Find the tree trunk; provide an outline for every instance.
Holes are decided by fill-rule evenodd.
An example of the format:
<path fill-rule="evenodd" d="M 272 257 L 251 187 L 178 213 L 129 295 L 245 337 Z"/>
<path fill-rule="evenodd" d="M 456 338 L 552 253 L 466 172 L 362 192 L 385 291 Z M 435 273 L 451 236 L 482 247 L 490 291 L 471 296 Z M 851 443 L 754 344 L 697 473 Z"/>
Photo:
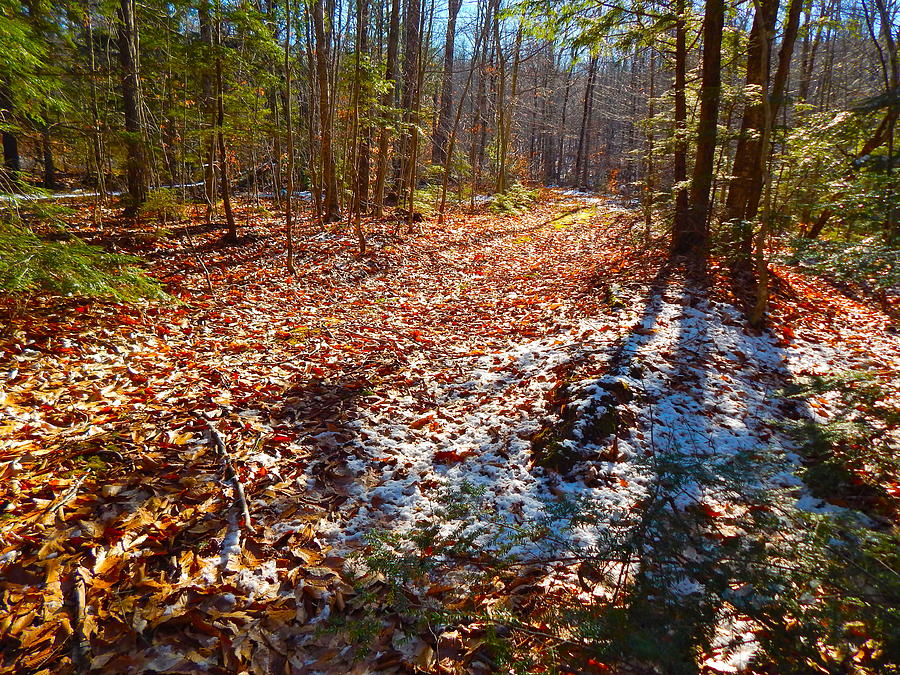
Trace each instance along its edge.
<path fill-rule="evenodd" d="M 18 141 L 14 132 L 5 128 L 2 133 L 2 139 L 5 175 L 9 184 L 0 186 L 3 189 L 15 189 L 20 179 L 21 165 L 18 147 Z M 0 83 L 0 118 L 7 124 L 11 124 L 14 110 L 10 88 L 7 83 Z"/>
<path fill-rule="evenodd" d="M 353 182 L 353 201 L 351 210 L 360 256 L 366 252 L 366 241 L 361 220 L 361 214 L 368 197 L 369 167 L 369 142 L 370 130 L 368 122 L 369 116 L 369 93 L 367 82 L 362 76 L 362 58 L 368 54 L 368 34 L 369 0 L 358 0 L 357 15 L 357 36 L 355 74 L 353 88 L 355 152 L 355 174 Z"/>
<path fill-rule="evenodd" d="M 421 12 L 421 0 L 408 0 L 404 20 L 404 57 L 403 62 L 401 106 L 403 110 L 403 123 L 399 146 L 399 179 L 397 187 L 398 194 L 408 194 L 414 181 L 415 169 L 412 160 L 415 131 L 413 127 L 417 122 L 415 112 L 419 96 L 419 53 L 421 46 L 420 34 Z M 407 208 L 412 212 L 412 205 L 408 203 Z"/>
<path fill-rule="evenodd" d="M 756 205 L 763 179 L 759 170 L 760 155 L 763 151 L 761 135 L 765 116 L 765 99 L 768 95 L 769 74 L 768 69 L 770 45 L 778 13 L 779 0 L 759 0 L 749 36 L 745 89 L 752 98 L 745 104 L 737 147 L 731 173 L 733 177 L 730 185 L 726 202 L 725 219 L 738 231 L 740 244 L 739 256 L 749 261 L 752 245 L 752 222 L 757 210 L 751 205 L 753 193 L 757 195 Z"/>
<path fill-rule="evenodd" d="M 675 61 L 674 84 L 674 133 L 675 137 L 673 161 L 673 178 L 675 185 L 674 223 L 673 232 L 687 232 L 688 203 L 687 182 L 687 117 L 686 94 L 687 58 L 686 27 L 686 0 L 677 0 L 677 15 L 675 27 Z"/>
<path fill-rule="evenodd" d="M 216 128 L 217 132 L 220 186 L 226 220 L 227 230 L 225 240 L 234 243 L 238 242 L 236 223 L 233 214 L 231 202 L 229 169 L 224 132 L 224 86 L 221 53 L 222 39 L 221 2 L 217 0 L 216 11 L 216 52 L 215 59 L 216 103 L 217 111 Z"/>
<path fill-rule="evenodd" d="M 202 137 L 202 143 L 204 150 L 204 198 L 206 202 L 206 219 L 208 224 L 211 218 L 216 195 L 215 176 L 215 151 L 216 144 L 215 127 L 216 101 L 214 93 L 214 79 L 207 61 L 213 59 L 214 43 L 214 34 L 211 13 L 210 0 L 201 0 L 198 9 L 200 39 L 203 47 L 204 62 L 201 66 L 200 80 L 201 90 L 201 113 L 203 118 L 204 130 Z"/>
<path fill-rule="evenodd" d="M 322 178 L 324 190 L 323 219 L 326 223 L 337 222 L 341 219 L 335 161 L 333 147 L 333 127 L 332 122 L 328 68 L 330 53 L 330 31 L 326 35 L 324 16 L 323 0 L 315 0 L 313 7 L 313 17 L 316 48 L 316 72 L 319 96 L 320 144 L 322 167 Z"/>
<path fill-rule="evenodd" d="M 708 248 L 709 232 L 710 198 L 717 137 L 717 128 L 721 83 L 721 47 L 724 24 L 724 0 L 706 0 L 703 30 L 702 75 L 700 95 L 700 112 L 697 130 L 697 145 L 689 197 L 690 202 L 688 216 L 684 227 L 673 231 L 672 251 L 673 255 L 686 255 L 699 261 L 705 257 Z"/>
<path fill-rule="evenodd" d="M 126 176 L 128 195 L 128 203 L 125 211 L 127 215 L 134 215 L 139 207 L 145 202 L 148 194 L 148 166 L 140 110 L 139 72 L 137 29 L 134 13 L 134 0 L 120 0 L 118 28 L 118 44 L 121 69 L 121 82 L 125 123 L 126 169 Z"/>
<path fill-rule="evenodd" d="M 89 51 L 90 83 L 90 103 L 92 115 L 92 147 L 94 164 L 97 172 L 96 182 L 101 202 L 106 202 L 106 187 L 103 157 L 104 153 L 101 118 L 99 108 L 96 80 L 99 74 L 96 65 L 96 60 L 92 21 L 89 0 L 85 0 L 84 20 Z"/>
<path fill-rule="evenodd" d="M 53 156 L 52 145 L 49 128 L 49 124 L 44 120 L 40 125 L 43 168 L 43 177 L 42 186 L 47 189 L 53 189 L 58 186 L 56 178 L 56 169 Z"/>
<path fill-rule="evenodd" d="M 391 0 L 386 63 L 385 67 L 386 73 L 385 78 L 388 85 L 382 95 L 380 102 L 383 108 L 391 107 L 396 98 L 397 64 L 397 58 L 399 42 L 399 19 L 400 5 L 399 0 Z M 387 124 L 383 124 L 379 138 L 379 148 L 374 191 L 374 214 L 378 217 L 383 216 L 384 196 L 388 164 L 388 154 L 390 142 L 390 136 Z"/>
<path fill-rule="evenodd" d="M 438 119 L 434 134 L 432 157 L 433 163 L 443 165 L 447 156 L 446 144 L 449 137 L 453 103 L 453 75 L 455 40 L 456 20 L 463 0 L 449 0 L 447 32 L 445 43 L 443 65 L 443 72 Z"/>
<path fill-rule="evenodd" d="M 285 112 L 287 155 L 286 196 L 285 207 L 286 259 L 287 271 L 292 275 L 295 271 L 293 260 L 292 202 L 294 187 L 294 146 L 292 108 L 292 80 L 291 75 L 290 52 L 292 12 L 290 0 L 285 0 L 285 17 L 284 62 L 285 84 Z"/>
<path fill-rule="evenodd" d="M 644 196 L 643 203 L 644 209 L 646 238 L 650 239 L 656 186 L 655 175 L 655 164 L 654 160 L 655 144 L 653 120 L 655 116 L 655 98 L 656 52 L 651 46 L 649 65 L 649 93 L 647 101 L 647 118 L 651 121 L 646 127 L 645 150 L 645 162 L 643 188 Z"/>
<path fill-rule="evenodd" d="M 589 151 L 590 134 L 589 130 L 593 98 L 593 93 L 597 63 L 597 57 L 593 56 L 590 62 L 588 77 L 583 102 L 582 118 L 577 149 L 574 181 L 577 186 L 582 186 L 584 182 L 585 168 Z"/>

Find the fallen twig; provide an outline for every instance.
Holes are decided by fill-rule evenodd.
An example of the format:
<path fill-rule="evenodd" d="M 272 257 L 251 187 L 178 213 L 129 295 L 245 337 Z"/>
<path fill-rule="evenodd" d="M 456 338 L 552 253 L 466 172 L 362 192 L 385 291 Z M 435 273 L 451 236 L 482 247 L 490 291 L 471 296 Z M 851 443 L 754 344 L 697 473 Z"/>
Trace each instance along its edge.
<path fill-rule="evenodd" d="M 79 671 L 87 671 L 89 663 L 89 642 L 85 633 L 86 599 L 86 584 L 83 574 L 83 568 L 79 567 L 74 573 L 73 577 L 74 615 L 73 628 L 74 632 L 73 639 L 73 660 Z"/>
<path fill-rule="evenodd" d="M 44 513 L 43 520 L 46 523 L 52 521 L 53 517 L 64 507 L 76 497 L 81 486 L 88 475 L 89 474 L 85 473 L 77 479 L 73 485 L 62 495 L 58 501 L 48 506 Z"/>
<path fill-rule="evenodd" d="M 220 433 L 210 421 L 207 425 L 214 448 L 221 457 L 225 468 L 226 478 L 231 481 L 235 492 L 236 502 L 241 511 L 244 521 L 245 526 L 249 528 L 251 524 L 249 509 L 244 488 L 233 465 L 224 440 Z"/>

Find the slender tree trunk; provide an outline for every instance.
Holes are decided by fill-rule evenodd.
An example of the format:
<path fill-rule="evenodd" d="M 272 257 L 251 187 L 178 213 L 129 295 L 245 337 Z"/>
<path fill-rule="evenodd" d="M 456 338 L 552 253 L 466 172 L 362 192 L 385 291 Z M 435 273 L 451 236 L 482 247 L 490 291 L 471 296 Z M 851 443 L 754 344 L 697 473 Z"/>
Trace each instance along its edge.
<path fill-rule="evenodd" d="M 699 260 L 705 258 L 709 238 L 710 190 L 712 185 L 717 137 L 717 128 L 721 83 L 721 49 L 725 11 L 724 0 L 706 0 L 703 30 L 702 75 L 700 95 L 700 112 L 697 130 L 697 146 L 689 197 L 690 201 L 688 217 L 684 228 L 673 231 L 672 254 L 677 255 L 686 255 Z"/>
<path fill-rule="evenodd" d="M 316 49 L 316 69 L 319 95 L 320 143 L 322 166 L 322 178 L 324 190 L 323 219 L 326 223 L 337 222 L 341 218 L 335 161 L 333 146 L 333 132 L 328 64 L 330 56 L 330 28 L 327 34 L 325 28 L 323 0 L 315 0 L 313 7 L 313 14 Z"/>
<path fill-rule="evenodd" d="M 512 130 L 513 112 L 516 107 L 516 103 L 521 55 L 521 45 L 524 27 L 524 23 L 520 21 L 515 40 L 513 58 L 513 64 L 511 78 L 509 104 L 503 98 L 499 107 L 503 112 L 501 119 L 502 123 L 502 134 L 499 145 L 499 166 L 497 182 L 498 192 L 505 192 L 508 187 L 508 156 Z M 505 87 L 501 82 L 501 94 Z M 501 69 L 501 73 L 506 72 Z"/>
<path fill-rule="evenodd" d="M 231 203 L 229 167 L 224 132 L 224 86 L 221 54 L 222 44 L 222 33 L 221 2 L 217 0 L 216 9 L 216 41 L 215 68 L 216 90 L 216 105 L 217 109 L 216 128 L 217 133 L 220 186 L 226 220 L 226 226 L 227 230 L 225 240 L 234 243 L 238 241 L 237 230 Z"/>
<path fill-rule="evenodd" d="M 371 168 L 372 110 L 372 90 L 370 80 L 366 76 L 360 84 L 362 119 L 360 124 L 359 145 L 357 157 L 356 189 L 357 199 L 357 215 L 368 208 L 369 198 L 369 188 Z M 370 0 L 359 0 L 360 5 L 359 14 L 359 53 L 367 59 L 370 51 L 369 42 Z"/>
<path fill-rule="evenodd" d="M 120 0 L 118 27 L 118 45 L 121 70 L 121 83 L 125 123 L 126 173 L 128 196 L 128 204 L 125 211 L 127 215 L 134 215 L 139 207 L 145 202 L 148 194 L 148 171 L 147 158 L 140 112 L 139 82 L 137 44 L 137 26 L 134 15 L 134 0 Z"/>
<path fill-rule="evenodd" d="M 368 0 L 358 0 L 357 9 L 357 36 L 355 72 L 353 90 L 354 115 L 355 173 L 353 184 L 353 200 L 351 210 L 360 255 L 364 255 L 366 250 L 366 241 L 361 220 L 361 214 L 368 197 L 369 165 L 369 141 L 368 110 L 361 112 L 368 104 L 369 97 L 368 88 L 363 82 L 362 71 L 362 58 L 368 54 L 368 22 L 369 4 Z"/>
<path fill-rule="evenodd" d="M 290 56 L 292 9 L 290 0 L 285 0 L 285 18 L 284 61 L 285 85 L 285 112 L 287 155 L 287 170 L 286 181 L 287 191 L 285 203 L 286 263 L 287 271 L 291 274 L 295 273 L 293 258 L 293 225 L 292 220 L 293 212 L 292 208 L 294 185 L 294 145 L 292 107 L 292 82 Z"/>
<path fill-rule="evenodd" d="M 439 223 L 444 224 L 447 192 L 450 178 L 450 168 L 463 109 L 464 103 L 477 67 L 477 61 L 475 57 L 479 52 L 482 42 L 486 39 L 489 25 L 487 21 L 478 33 L 473 50 L 473 56 L 465 84 L 462 91 L 448 141 L 447 153 L 445 157 L 440 205 L 439 206 Z"/>
<path fill-rule="evenodd" d="M 438 119 L 434 135 L 432 155 L 432 163 L 443 165 L 447 155 L 446 145 L 449 136 L 453 103 L 453 77 L 456 23 L 458 13 L 463 0 L 449 0 L 447 32 L 444 50 L 443 71 Z"/>
<path fill-rule="evenodd" d="M 200 79 L 201 95 L 200 107 L 204 122 L 204 130 L 202 136 L 202 141 L 204 158 L 204 198 L 206 202 L 206 219 L 208 224 L 211 220 L 213 208 L 216 200 L 215 169 L 216 138 L 215 133 L 216 100 L 214 90 L 214 76 L 208 62 L 214 59 L 215 41 L 210 0 L 201 0 L 198 9 L 200 41 L 203 45 L 204 63 L 201 67 Z"/>
<path fill-rule="evenodd" d="M 566 126 L 572 82 L 572 74 L 570 69 L 566 69 L 566 80 L 557 144 L 556 159 L 553 169 L 554 182 L 560 183 L 563 175 L 563 168 L 565 159 L 567 128 Z"/>
<path fill-rule="evenodd" d="M 505 192 L 506 186 L 505 166 L 506 160 L 505 156 L 507 144 L 506 137 L 506 119 L 507 115 L 506 90 L 506 66 L 500 34 L 500 22 L 496 20 L 493 24 L 495 50 L 497 57 L 497 71 L 498 78 L 496 94 L 496 117 L 497 139 L 496 148 L 497 170 L 494 188 L 494 192 Z"/>
<path fill-rule="evenodd" d="M 92 145 L 93 159 L 97 174 L 97 187 L 101 202 L 105 202 L 107 198 L 103 157 L 104 152 L 101 120 L 98 101 L 96 80 L 98 76 L 96 61 L 92 21 L 89 2 L 86 0 L 84 18 L 89 53 L 90 81 L 90 102 L 92 117 Z"/>
<path fill-rule="evenodd" d="M 674 131 L 675 137 L 673 161 L 673 178 L 675 185 L 674 223 L 673 232 L 687 232 L 688 203 L 687 182 L 687 152 L 688 148 L 687 133 L 686 79 L 687 75 L 686 9 L 686 0 L 677 0 L 677 15 L 675 27 L 675 61 L 674 84 Z"/>
<path fill-rule="evenodd" d="M 420 35 L 421 13 L 421 0 L 407 0 L 404 28 L 404 45 L 401 106 L 403 110 L 403 123 L 399 146 L 399 179 L 397 187 L 398 194 L 405 194 L 410 191 L 411 181 L 414 181 L 415 169 L 412 160 L 415 129 L 412 128 L 417 122 L 415 111 L 419 97 L 419 56 L 421 45 Z M 412 211 L 412 204 L 407 204 L 408 210 Z"/>
<path fill-rule="evenodd" d="M 589 138 L 590 134 L 589 129 L 593 99 L 593 93 L 597 64 L 597 57 L 593 56 L 590 62 L 587 82 L 583 102 L 582 119 L 581 123 L 576 157 L 575 172 L 575 184 L 578 186 L 583 186 L 583 179 L 585 172 L 584 168 L 587 162 L 586 157 L 589 151 Z"/>
<path fill-rule="evenodd" d="M 478 62 L 478 84 L 475 103 L 473 111 L 473 120 L 470 151 L 470 163 L 473 169 L 472 182 L 472 206 L 479 186 L 484 164 L 484 151 L 487 141 L 487 89 L 489 40 L 486 36 L 480 54 L 473 53 L 473 61 Z M 500 0 L 490 0 L 485 6 L 484 25 L 487 32 L 490 28 L 494 19 L 494 7 Z"/>
<path fill-rule="evenodd" d="M 42 184 L 45 189 L 53 189 L 57 187 L 56 174 L 56 169 L 52 149 L 52 145 L 49 128 L 49 124 L 45 120 L 40 123 L 42 157 L 43 163 L 43 179 Z"/>
<path fill-rule="evenodd" d="M 651 46 L 649 65 L 649 89 L 647 103 L 647 115 L 649 122 L 647 126 L 645 144 L 644 195 L 644 210 L 646 235 L 649 240 L 651 233 L 656 184 L 655 179 L 655 143 L 653 122 L 655 115 L 655 78 L 656 72 L 655 51 Z"/>
<path fill-rule="evenodd" d="M 399 20 L 400 4 L 399 0 L 391 0 L 386 63 L 386 74 L 387 86 L 381 97 L 381 104 L 383 108 L 391 107 L 396 100 L 397 58 L 399 42 Z M 374 193 L 374 215 L 380 218 L 383 214 L 385 187 L 387 175 L 390 138 L 388 124 L 383 124 L 379 138 L 379 148 Z"/>

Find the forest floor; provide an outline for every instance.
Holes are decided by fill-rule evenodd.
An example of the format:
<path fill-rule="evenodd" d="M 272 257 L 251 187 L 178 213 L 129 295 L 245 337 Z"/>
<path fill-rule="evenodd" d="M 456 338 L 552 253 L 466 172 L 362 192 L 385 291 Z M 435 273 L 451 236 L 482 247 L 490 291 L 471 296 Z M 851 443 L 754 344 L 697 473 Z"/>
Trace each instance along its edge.
<path fill-rule="evenodd" d="M 828 397 L 799 404 L 780 395 L 794 377 L 850 370 L 900 372 L 900 338 L 877 308 L 845 297 L 820 280 L 780 268 L 770 331 L 748 330 L 715 266 L 702 282 L 666 265 L 663 247 L 646 241 L 636 216 L 601 200 L 549 192 L 530 212 L 519 216 L 453 215 L 444 226 L 428 220 L 409 233 L 393 219 L 370 224 L 369 253 L 359 257 L 351 232 L 307 230 L 298 234 L 295 275 L 285 273 L 281 221 L 245 204 L 239 209 L 242 243 L 223 246 L 220 231 L 191 221 L 164 229 L 147 222 L 72 223 L 73 233 L 140 254 L 179 302 L 129 305 L 60 299 L 3 305 L 0 387 L 0 672 L 296 672 L 488 672 L 498 668 L 484 644 L 485 624 L 422 630 L 395 608 L 388 581 L 359 556 L 373 550 L 373 533 L 429 531 L 433 541 L 449 545 L 466 530 L 521 564 L 517 579 L 467 597 L 470 604 L 524 611 L 564 595 L 589 604 L 608 594 L 610 570 L 587 582 L 576 552 L 599 549 L 612 533 L 634 527 L 653 498 L 702 530 L 706 549 L 691 552 L 698 569 L 715 563 L 718 543 L 732 538 L 749 506 L 699 470 L 671 480 L 671 466 L 704 467 L 720 478 L 737 457 L 763 447 L 753 471 L 757 489 L 780 491 L 811 512 L 858 505 L 842 494 L 828 504 L 813 496 L 794 474 L 802 461 L 780 421 L 831 415 Z M 753 652 L 753 626 L 725 626 L 701 665 L 711 672 L 734 672 Z M 461 608 L 458 579 L 426 580 L 417 601 Z M 572 527 L 553 506 L 563 500 L 590 502 L 602 516 Z M 697 594 L 705 582 L 686 566 L 665 589 L 676 599 Z M 463 493 L 475 496 L 477 515 L 445 512 Z M 612 571 L 622 580 L 645 562 L 639 559 Z M 578 672 L 603 672 L 602 663 L 579 664 Z M 370 644 L 357 662 L 363 630 Z M 746 648 L 725 649 L 737 634 Z M 543 535 L 527 530 L 540 521 Z"/>

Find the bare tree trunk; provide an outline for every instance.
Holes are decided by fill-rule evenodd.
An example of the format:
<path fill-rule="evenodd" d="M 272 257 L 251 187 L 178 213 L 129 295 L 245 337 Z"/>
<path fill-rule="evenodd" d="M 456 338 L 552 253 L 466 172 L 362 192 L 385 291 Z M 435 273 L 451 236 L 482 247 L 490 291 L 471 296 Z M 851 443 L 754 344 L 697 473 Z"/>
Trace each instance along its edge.
<path fill-rule="evenodd" d="M 18 140 L 14 132 L 7 128 L 3 128 L 2 137 L 4 167 L 10 190 L 14 189 L 19 181 L 21 170 L 21 164 L 18 146 Z M 9 123 L 13 116 L 13 106 L 11 92 L 8 84 L 4 82 L 0 84 L 0 116 Z"/>
<path fill-rule="evenodd" d="M 127 215 L 134 215 L 138 209 L 146 200 L 148 193 L 148 168 L 140 110 L 139 83 L 137 46 L 137 26 L 134 15 L 134 0 L 120 0 L 118 28 L 118 45 L 121 70 L 121 84 L 123 99 L 123 109 L 125 121 L 126 175 L 128 194 L 128 203 L 125 211 Z"/>
<path fill-rule="evenodd" d="M 674 223 L 673 231 L 686 231 L 688 211 L 687 174 L 687 115 L 686 92 L 687 55 L 686 32 L 686 0 L 677 0 L 677 15 L 675 27 L 674 117 L 674 129 L 675 139 L 673 161 L 673 178 L 675 185 Z"/>
<path fill-rule="evenodd" d="M 455 117 L 450 133 L 443 171 L 441 198 L 439 208 L 439 223 L 444 223 L 447 191 L 450 178 L 450 164 L 452 160 L 457 135 L 465 101 L 477 66 L 476 56 L 479 52 L 482 43 L 486 38 L 489 27 L 487 21 L 478 33 L 473 50 L 473 57 L 470 63 L 470 67 L 465 84 L 462 90 Z"/>
<path fill-rule="evenodd" d="M 386 108 L 394 103 L 396 97 L 397 65 L 396 67 L 399 39 L 399 19 L 400 5 L 399 0 L 391 0 L 387 51 L 386 60 L 386 79 L 388 84 L 381 98 L 381 105 Z M 384 195 L 388 164 L 388 154 L 390 142 L 390 137 L 387 124 L 383 124 L 379 139 L 379 148 L 374 195 L 374 214 L 378 217 L 383 216 Z"/>
<path fill-rule="evenodd" d="M 234 243 L 238 241 L 237 230 L 231 203 L 230 182 L 226 145 L 224 135 L 224 86 L 221 54 L 222 38 L 221 1 L 217 0 L 216 9 L 216 44 L 215 67 L 217 115 L 216 124 L 221 195 L 226 219 L 226 226 L 227 230 L 225 240 Z"/>
<path fill-rule="evenodd" d="M 90 5 L 86 0 L 84 18 L 89 51 L 90 67 L 90 100 L 92 116 L 92 147 L 94 164 L 97 172 L 97 187 L 101 202 L 105 202 L 107 197 L 106 192 L 105 173 L 103 163 L 103 143 L 101 123 L 98 100 L 96 80 L 98 73 L 96 62 L 92 20 L 90 12 Z"/>
<path fill-rule="evenodd" d="M 355 73 L 353 89 L 354 119 L 353 120 L 355 153 L 355 176 L 353 182 L 353 199 L 351 210 L 360 255 L 364 255 L 366 250 L 366 240 L 361 221 L 361 213 L 368 196 L 369 166 L 369 141 L 368 110 L 361 115 L 361 108 L 368 105 L 368 88 L 363 83 L 361 59 L 368 54 L 368 20 L 369 4 L 368 0 L 358 0 L 357 13 L 357 35 Z"/>
<path fill-rule="evenodd" d="M 449 136 L 453 103 L 453 76 L 456 20 L 463 0 L 449 0 L 447 32 L 444 51 L 443 72 L 438 119 L 434 134 L 432 160 L 434 164 L 444 164 L 447 155 L 446 145 Z"/>
<path fill-rule="evenodd" d="M 508 156 L 512 126 L 512 114 L 516 105 L 521 45 L 524 27 L 524 23 L 520 21 L 514 46 L 513 64 L 510 87 L 510 99 L 508 105 L 505 98 L 505 69 L 501 61 L 500 71 L 501 75 L 500 92 L 501 96 L 498 108 L 500 125 L 498 125 L 501 135 L 499 141 L 499 163 L 497 179 L 497 192 L 505 192 L 508 187 Z"/>
<path fill-rule="evenodd" d="M 56 169 L 53 156 L 49 125 L 45 118 L 40 124 L 41 144 L 43 167 L 43 175 L 42 186 L 47 189 L 53 189 L 57 187 L 56 174 Z"/>
<path fill-rule="evenodd" d="M 760 0 L 757 4 L 749 39 L 746 72 L 745 89 L 752 97 L 745 105 L 731 174 L 732 178 L 727 197 L 724 219 L 737 229 L 740 243 L 739 256 L 749 261 L 752 245 L 752 220 L 756 214 L 756 208 L 751 206 L 751 197 L 754 192 L 758 195 L 762 185 L 763 177 L 759 170 L 762 147 L 761 134 L 764 122 L 769 79 L 768 56 L 778 12 L 779 0 Z"/>
<path fill-rule="evenodd" d="M 649 240 L 651 233 L 656 184 L 655 179 L 655 160 L 654 156 L 655 144 L 653 121 L 655 114 L 655 86 L 656 64 L 655 60 L 656 52 L 651 46 L 649 65 L 649 93 L 647 101 L 647 116 L 650 121 L 646 129 L 644 183 L 644 210 L 646 235 Z"/>
<path fill-rule="evenodd" d="M 698 260 L 704 259 L 708 248 L 709 234 L 710 198 L 717 137 L 717 126 L 721 84 L 721 48 L 725 13 L 724 0 L 706 0 L 703 30 L 702 75 L 700 95 L 700 112 L 697 130 L 697 146 L 689 196 L 690 202 L 688 217 L 684 227 L 673 231 L 672 254 L 677 255 L 686 255 Z"/>
<path fill-rule="evenodd" d="M 571 69 L 566 69 L 566 81 L 558 136 L 556 158 L 553 169 L 554 182 L 559 183 L 563 175 L 562 168 L 564 163 L 565 153 L 566 131 L 566 124 L 571 90 L 572 80 Z"/>
<path fill-rule="evenodd" d="M 415 111 L 419 97 L 419 56 L 421 45 L 420 35 L 421 13 L 421 0 L 407 0 L 404 28 L 404 50 L 401 105 L 403 112 L 403 123 L 399 146 L 399 179 L 397 187 L 398 194 L 405 194 L 410 191 L 411 182 L 414 181 L 415 167 L 412 160 L 415 131 L 413 127 L 417 122 Z M 412 211 L 412 204 L 407 204 L 408 210 Z"/>
<path fill-rule="evenodd" d="M 322 176 L 324 191 L 323 218 L 325 223 L 336 222 L 341 219 L 335 161 L 332 143 L 333 133 L 328 65 L 330 52 L 330 29 L 326 35 L 324 16 L 323 0 L 315 0 L 313 7 L 313 14 L 316 49 L 316 68 L 319 96 L 319 108 L 322 166 Z"/>
<path fill-rule="evenodd" d="M 285 213 L 286 221 L 285 227 L 286 237 L 286 263 L 287 271 L 291 274 L 295 273 L 293 258 L 293 240 L 292 207 L 294 187 L 294 146 L 292 108 L 292 83 L 290 57 L 291 29 L 292 17 L 291 0 L 285 0 L 285 18 L 284 61 L 285 85 L 285 112 L 287 155 L 287 163 Z"/>
<path fill-rule="evenodd" d="M 579 186 L 583 186 L 583 178 L 585 173 L 584 166 L 587 164 L 586 155 L 588 151 L 590 136 L 589 128 L 592 108 L 594 83 L 596 78 L 597 58 L 595 55 L 590 61 L 588 77 L 583 102 L 582 117 L 577 150 L 575 168 L 575 184 Z"/>

